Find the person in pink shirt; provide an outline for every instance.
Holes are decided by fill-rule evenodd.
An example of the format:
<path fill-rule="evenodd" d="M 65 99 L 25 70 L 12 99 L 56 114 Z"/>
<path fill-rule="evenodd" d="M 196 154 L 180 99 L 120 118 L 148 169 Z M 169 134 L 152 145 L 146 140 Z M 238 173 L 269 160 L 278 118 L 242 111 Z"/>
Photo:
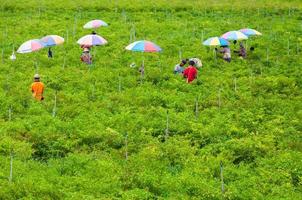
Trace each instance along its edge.
<path fill-rule="evenodd" d="M 189 66 L 184 70 L 183 77 L 187 79 L 187 83 L 190 83 L 196 79 L 197 77 L 198 72 L 196 68 L 195 67 L 195 62 L 191 60 L 190 62 L 189 60 Z"/>

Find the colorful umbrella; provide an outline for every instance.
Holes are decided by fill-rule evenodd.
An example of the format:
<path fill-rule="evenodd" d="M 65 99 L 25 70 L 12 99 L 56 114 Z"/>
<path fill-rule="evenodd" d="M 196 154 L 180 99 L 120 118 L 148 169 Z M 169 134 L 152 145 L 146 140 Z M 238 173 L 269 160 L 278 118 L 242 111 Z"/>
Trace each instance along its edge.
<path fill-rule="evenodd" d="M 149 41 L 143 40 L 139 41 L 137 41 L 130 44 L 125 48 L 127 50 L 143 52 L 159 52 L 163 50 L 157 45 Z"/>
<path fill-rule="evenodd" d="M 263 34 L 253 29 L 245 28 L 244 29 L 240 29 L 239 31 L 248 36 L 258 35 L 262 35 Z"/>
<path fill-rule="evenodd" d="M 43 37 L 41 40 L 44 44 L 45 47 L 49 47 L 59 45 L 63 43 L 64 43 L 64 38 L 61 37 L 57 35 L 50 35 Z"/>
<path fill-rule="evenodd" d="M 245 40 L 249 38 L 244 34 L 238 31 L 230 31 L 226 33 L 221 36 L 223 38 L 227 40 Z"/>
<path fill-rule="evenodd" d="M 91 21 L 90 21 L 83 26 L 83 28 L 88 29 L 97 28 L 101 26 L 107 26 L 109 25 L 105 22 L 101 20 L 93 20 Z"/>
<path fill-rule="evenodd" d="M 105 39 L 98 35 L 94 34 L 92 34 L 84 36 L 77 41 L 77 43 L 81 45 L 92 46 L 104 45 L 104 44 L 108 43 Z"/>
<path fill-rule="evenodd" d="M 229 44 L 229 43 L 226 39 L 217 37 L 210 37 L 212 38 L 208 38 L 205 42 L 204 40 L 203 45 L 210 46 L 228 46 Z"/>
<path fill-rule="evenodd" d="M 17 52 L 20 53 L 28 53 L 40 50 L 40 49 L 44 48 L 44 44 L 41 40 L 35 39 L 31 40 L 30 40 L 24 43 L 18 48 Z"/>

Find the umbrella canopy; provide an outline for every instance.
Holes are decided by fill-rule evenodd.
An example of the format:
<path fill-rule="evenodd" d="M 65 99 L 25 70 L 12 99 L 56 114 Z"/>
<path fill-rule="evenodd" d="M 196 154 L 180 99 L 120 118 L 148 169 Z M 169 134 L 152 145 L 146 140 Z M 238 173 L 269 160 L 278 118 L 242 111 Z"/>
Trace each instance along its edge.
<path fill-rule="evenodd" d="M 257 30 L 246 28 L 242 29 L 239 30 L 239 31 L 248 36 L 258 35 L 262 35 L 263 34 L 257 31 Z"/>
<path fill-rule="evenodd" d="M 44 48 L 44 44 L 41 40 L 35 39 L 31 40 L 30 40 L 24 43 L 18 48 L 17 52 L 20 53 L 28 53 L 40 50 L 40 49 Z"/>
<path fill-rule="evenodd" d="M 107 26 L 109 25 L 105 22 L 101 20 L 94 20 L 87 22 L 83 27 L 83 28 L 88 29 L 97 28 L 101 26 Z"/>
<path fill-rule="evenodd" d="M 127 50 L 143 52 L 159 52 L 163 50 L 157 45 L 152 42 L 144 40 L 140 40 L 142 41 L 137 41 L 130 44 L 125 48 Z"/>
<path fill-rule="evenodd" d="M 105 39 L 98 35 L 94 34 L 92 34 L 84 36 L 77 41 L 78 44 L 83 45 L 90 46 L 94 46 L 103 45 L 108 43 Z"/>
<path fill-rule="evenodd" d="M 64 43 L 64 38 L 61 37 L 57 35 L 48 35 L 42 38 L 41 39 L 41 40 L 44 44 L 45 47 L 49 47 L 59 45 L 63 43 Z"/>
<path fill-rule="evenodd" d="M 227 32 L 221 36 L 223 38 L 227 40 L 245 40 L 249 38 L 244 34 L 239 31 L 230 31 L 228 32 Z"/>
<path fill-rule="evenodd" d="M 212 38 L 208 38 L 205 42 L 204 40 L 203 45 L 210 46 L 228 46 L 229 44 L 229 43 L 226 39 L 217 37 L 210 37 Z"/>
<path fill-rule="evenodd" d="M 195 65 L 197 68 L 201 68 L 202 66 L 202 61 L 198 58 L 191 58 L 188 60 L 193 61 L 194 61 Z"/>

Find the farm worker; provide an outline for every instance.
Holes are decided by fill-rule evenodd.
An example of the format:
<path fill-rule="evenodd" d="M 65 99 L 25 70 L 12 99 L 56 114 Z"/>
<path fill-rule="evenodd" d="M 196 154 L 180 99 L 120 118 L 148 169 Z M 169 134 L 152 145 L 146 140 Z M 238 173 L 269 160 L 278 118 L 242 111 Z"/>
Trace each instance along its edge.
<path fill-rule="evenodd" d="M 224 46 L 220 46 L 224 49 L 219 50 L 218 51 L 216 47 L 215 50 L 221 53 L 223 53 L 223 59 L 228 62 L 231 62 L 231 53 L 230 48 L 226 45 Z"/>
<path fill-rule="evenodd" d="M 80 58 L 81 58 L 81 61 L 86 63 L 87 64 L 92 64 L 92 57 L 91 56 L 88 48 L 84 48 L 84 49 Z"/>
<path fill-rule="evenodd" d="M 187 61 L 188 60 L 183 59 L 185 60 L 183 60 L 178 64 L 175 66 L 174 70 L 174 74 L 183 74 L 184 70 L 184 66 L 186 65 Z"/>
<path fill-rule="evenodd" d="M 40 83 L 40 78 L 39 74 L 35 74 L 34 77 L 34 83 L 32 83 L 31 88 L 32 94 L 35 99 L 40 100 L 38 101 L 44 100 L 43 94 L 44 90 L 44 85 L 41 81 Z"/>
<path fill-rule="evenodd" d="M 51 49 L 52 48 L 49 48 L 48 53 L 48 58 L 52 58 L 53 56 Z"/>
<path fill-rule="evenodd" d="M 189 66 L 185 69 L 183 74 L 184 78 L 186 78 L 187 79 L 187 83 L 190 83 L 197 78 L 197 74 L 198 72 L 196 68 L 195 67 L 195 62 L 191 60 L 190 62 L 189 60 Z"/>
<path fill-rule="evenodd" d="M 246 58 L 246 50 L 242 42 L 240 42 L 240 50 L 239 51 L 235 51 L 233 52 L 238 53 L 238 55 L 242 58 Z"/>
<path fill-rule="evenodd" d="M 189 61 L 191 60 L 194 61 L 195 65 L 194 66 L 198 69 L 199 69 L 203 66 L 202 65 L 201 59 L 197 58 L 190 58 Z"/>

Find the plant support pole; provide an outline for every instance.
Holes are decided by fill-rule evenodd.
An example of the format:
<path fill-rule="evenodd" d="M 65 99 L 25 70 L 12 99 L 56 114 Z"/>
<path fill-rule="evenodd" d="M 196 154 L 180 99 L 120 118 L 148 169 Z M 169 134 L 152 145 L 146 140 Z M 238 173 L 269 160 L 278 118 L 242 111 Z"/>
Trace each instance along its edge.
<path fill-rule="evenodd" d="M 13 153 L 11 150 L 10 157 L 10 171 L 9 178 L 9 182 L 12 182 L 13 176 Z"/>
<path fill-rule="evenodd" d="M 125 158 L 127 162 L 128 159 L 128 133 L 126 133 L 125 140 Z"/>
<path fill-rule="evenodd" d="M 56 116 L 56 112 L 57 102 L 57 91 L 55 92 L 54 105 L 52 115 L 54 118 Z"/>
<path fill-rule="evenodd" d="M 221 160 L 220 165 L 220 171 L 221 183 L 221 187 L 222 199 L 224 199 L 224 194 L 225 190 L 224 186 L 223 171 L 223 164 Z"/>
<path fill-rule="evenodd" d="M 11 122 L 12 116 L 12 110 L 11 105 L 8 111 L 9 122 L 10 120 Z"/>
<path fill-rule="evenodd" d="M 195 100 L 195 117 L 197 120 L 198 116 L 198 97 L 196 97 Z"/>
<path fill-rule="evenodd" d="M 169 112 L 167 109 L 166 118 L 166 123 L 165 136 L 165 140 L 166 138 L 166 141 L 169 136 Z"/>

